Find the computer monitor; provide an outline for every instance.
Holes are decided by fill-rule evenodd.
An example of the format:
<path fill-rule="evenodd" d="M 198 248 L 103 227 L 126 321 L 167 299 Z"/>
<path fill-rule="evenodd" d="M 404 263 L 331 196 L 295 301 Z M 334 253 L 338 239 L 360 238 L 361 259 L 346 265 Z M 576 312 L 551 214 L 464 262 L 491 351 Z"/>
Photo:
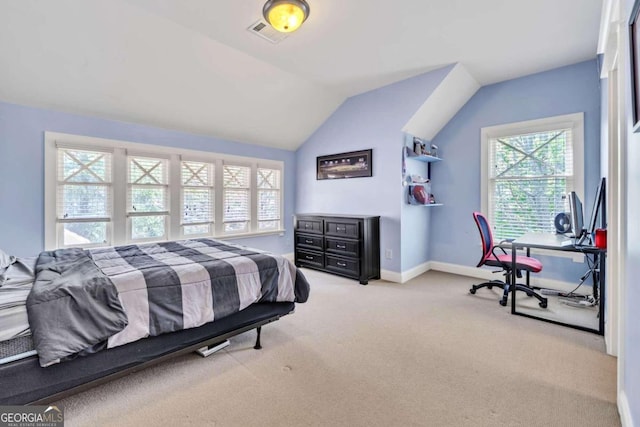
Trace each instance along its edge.
<path fill-rule="evenodd" d="M 606 178 L 602 178 L 600 183 L 597 189 L 588 229 L 587 228 L 589 235 L 593 235 L 598 227 L 597 222 L 599 216 L 600 219 L 600 227 L 605 229 L 606 225 L 606 213 L 605 194 Z"/>
<path fill-rule="evenodd" d="M 571 223 L 573 233 L 573 237 L 577 240 L 581 239 L 586 233 L 586 231 L 584 228 L 584 223 L 582 203 L 575 191 L 571 191 L 568 196 L 569 198 L 569 203 Z"/>

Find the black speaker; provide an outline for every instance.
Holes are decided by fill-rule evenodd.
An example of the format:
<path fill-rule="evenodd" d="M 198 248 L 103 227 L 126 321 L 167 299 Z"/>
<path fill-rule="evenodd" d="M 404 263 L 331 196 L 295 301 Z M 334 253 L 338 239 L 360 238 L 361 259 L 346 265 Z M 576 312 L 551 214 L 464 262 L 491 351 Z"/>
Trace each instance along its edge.
<path fill-rule="evenodd" d="M 568 214 L 563 212 L 556 215 L 554 223 L 557 233 L 563 234 L 569 232 L 571 229 L 571 222 L 570 218 Z"/>

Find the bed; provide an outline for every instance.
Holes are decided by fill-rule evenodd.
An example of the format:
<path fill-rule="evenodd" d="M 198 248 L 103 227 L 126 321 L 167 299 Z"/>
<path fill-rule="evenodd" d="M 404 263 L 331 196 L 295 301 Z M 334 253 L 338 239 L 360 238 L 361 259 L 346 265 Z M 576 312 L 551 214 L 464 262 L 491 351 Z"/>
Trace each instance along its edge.
<path fill-rule="evenodd" d="M 0 288 L 0 375 L 3 386 L 0 390 L 0 405 L 47 403 L 182 354 L 218 344 L 233 336 L 253 329 L 257 331 L 256 348 L 260 348 L 260 327 L 293 312 L 296 303 L 306 302 L 309 294 L 309 284 L 299 270 L 283 257 L 213 239 L 195 239 L 181 241 L 86 250 L 66 249 L 42 253 L 37 259 L 18 259 L 4 275 Z"/>

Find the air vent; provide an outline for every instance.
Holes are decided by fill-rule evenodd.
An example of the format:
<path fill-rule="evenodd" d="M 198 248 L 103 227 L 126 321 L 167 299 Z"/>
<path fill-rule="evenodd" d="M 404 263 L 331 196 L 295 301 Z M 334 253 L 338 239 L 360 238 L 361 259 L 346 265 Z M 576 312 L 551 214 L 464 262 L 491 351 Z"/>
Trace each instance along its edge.
<path fill-rule="evenodd" d="M 264 20 L 260 19 L 253 24 L 247 28 L 248 31 L 274 44 L 276 44 L 282 41 L 288 37 L 286 33 L 282 33 L 276 30 L 267 23 Z"/>

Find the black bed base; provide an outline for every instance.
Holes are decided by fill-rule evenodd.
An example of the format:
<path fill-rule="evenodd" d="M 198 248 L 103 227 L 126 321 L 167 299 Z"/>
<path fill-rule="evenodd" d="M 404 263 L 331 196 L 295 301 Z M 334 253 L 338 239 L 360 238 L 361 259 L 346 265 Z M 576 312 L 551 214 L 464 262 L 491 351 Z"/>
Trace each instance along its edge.
<path fill-rule="evenodd" d="M 204 346 L 216 344 L 241 333 L 254 329 L 259 329 L 255 348 L 260 348 L 260 327 L 294 311 L 294 302 L 254 304 L 239 312 L 200 327 L 143 339 L 136 342 L 65 362 L 45 368 L 40 367 L 36 356 L 31 357 L 0 366 L 0 405 L 44 404 L 53 402 L 103 383 L 119 378 L 147 367 L 196 350 Z"/>

